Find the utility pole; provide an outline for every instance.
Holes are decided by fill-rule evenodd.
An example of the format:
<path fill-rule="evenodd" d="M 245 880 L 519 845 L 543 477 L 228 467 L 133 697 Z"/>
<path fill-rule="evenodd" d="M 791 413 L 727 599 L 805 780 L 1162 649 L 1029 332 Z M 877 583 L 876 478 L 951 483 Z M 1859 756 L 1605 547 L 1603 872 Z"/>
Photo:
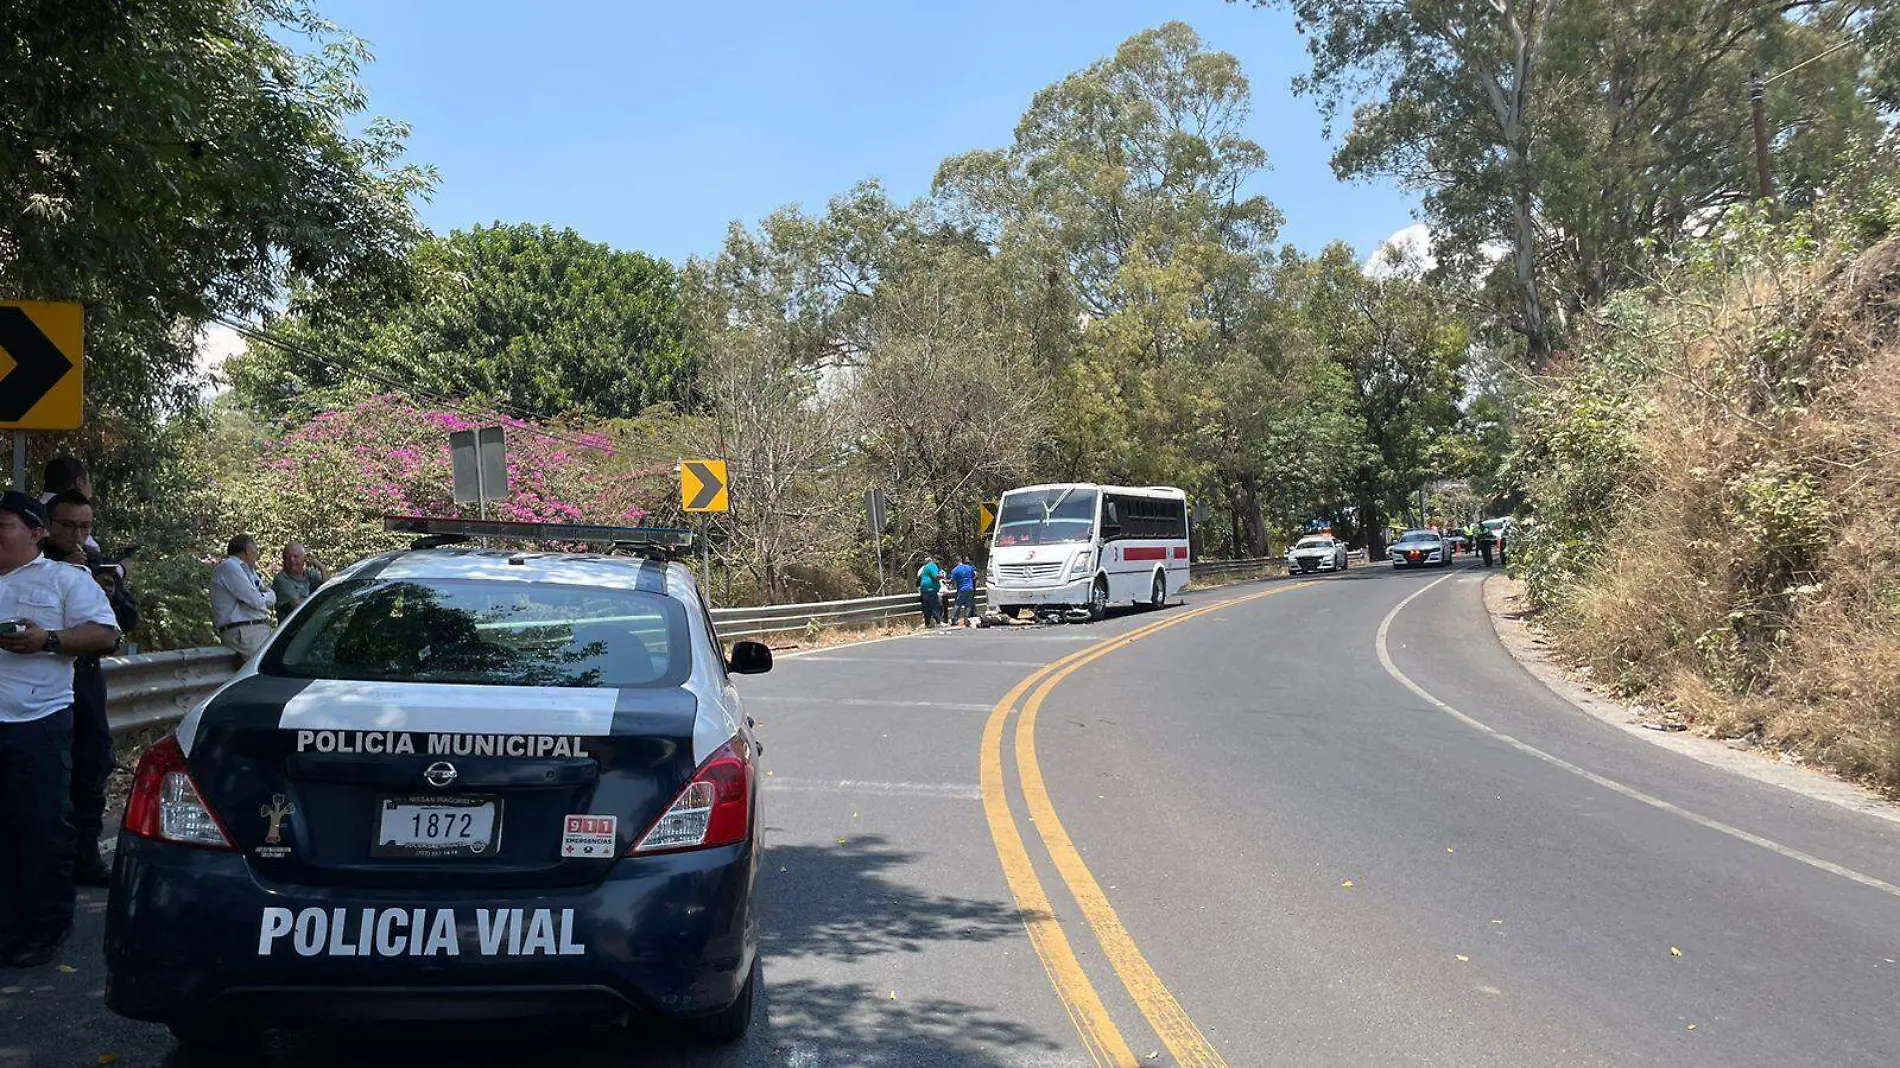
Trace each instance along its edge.
<path fill-rule="evenodd" d="M 1765 109 L 1765 82 L 1759 72 L 1753 72 L 1750 78 L 1750 89 L 1755 167 L 1756 171 L 1756 196 L 1759 201 L 1771 201 L 1774 195 Z"/>

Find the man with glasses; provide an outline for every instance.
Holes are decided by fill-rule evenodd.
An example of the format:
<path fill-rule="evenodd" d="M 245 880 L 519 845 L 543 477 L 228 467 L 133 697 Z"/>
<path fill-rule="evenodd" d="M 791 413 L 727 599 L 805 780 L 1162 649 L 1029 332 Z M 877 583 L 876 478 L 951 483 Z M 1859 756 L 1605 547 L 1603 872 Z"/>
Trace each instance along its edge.
<path fill-rule="evenodd" d="M 109 885 L 110 871 L 99 852 L 109 777 L 116 763 L 107 712 L 107 688 L 98 653 L 75 656 L 73 667 L 73 701 L 71 793 L 75 834 L 73 878 L 76 885 L 102 887 Z M 77 490 L 65 490 L 48 501 L 48 535 L 41 548 L 46 557 L 86 568 L 106 593 L 121 636 L 138 624 L 137 604 L 112 567 L 104 563 L 96 549 L 89 544 L 95 526 L 92 502 Z"/>
<path fill-rule="evenodd" d="M 48 509 L 53 498 L 68 491 L 75 492 L 90 500 L 94 494 L 88 470 L 83 462 L 74 456 L 64 454 L 53 457 L 43 468 L 41 506 Z M 86 547 L 96 553 L 100 547 L 89 533 L 81 540 Z"/>

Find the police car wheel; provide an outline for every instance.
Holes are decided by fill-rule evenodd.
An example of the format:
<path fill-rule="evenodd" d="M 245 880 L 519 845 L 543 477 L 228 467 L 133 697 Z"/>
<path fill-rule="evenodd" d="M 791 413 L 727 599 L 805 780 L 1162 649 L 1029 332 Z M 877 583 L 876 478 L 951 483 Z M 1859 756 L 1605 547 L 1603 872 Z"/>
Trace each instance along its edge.
<path fill-rule="evenodd" d="M 736 1041 L 746 1033 L 752 1020 L 756 991 L 760 981 L 760 966 L 756 958 L 752 970 L 737 1000 L 725 1009 L 712 1015 L 685 1020 L 682 1026 L 688 1035 L 702 1041 L 721 1043 Z"/>
<path fill-rule="evenodd" d="M 259 1030 L 209 1018 L 172 1021 L 167 1027 L 182 1052 L 201 1055 L 221 1055 L 228 1056 L 252 1053 L 261 1045 L 262 1035 Z"/>

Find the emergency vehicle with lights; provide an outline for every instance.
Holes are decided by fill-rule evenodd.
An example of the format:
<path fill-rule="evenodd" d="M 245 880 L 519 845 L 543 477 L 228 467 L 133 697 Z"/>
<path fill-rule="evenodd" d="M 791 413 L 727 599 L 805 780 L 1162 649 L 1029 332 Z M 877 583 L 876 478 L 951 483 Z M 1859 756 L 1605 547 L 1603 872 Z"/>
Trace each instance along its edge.
<path fill-rule="evenodd" d="M 708 1039 L 733 1040 L 748 1026 L 759 981 L 756 883 L 761 860 L 758 743 L 730 676 L 770 670 L 769 648 L 741 640 L 726 653 L 690 570 L 669 558 L 690 543 L 690 531 L 453 520 L 389 519 L 390 529 L 422 536 L 411 549 L 368 558 L 339 573 L 284 621 L 261 652 L 140 760 L 119 839 L 106 925 L 107 1005 L 125 1016 L 167 1023 L 183 1045 L 232 1047 L 271 1027 L 355 1020 L 403 1023 L 544 1018 L 670 1020 Z M 534 543 L 534 550 L 474 547 L 475 538 Z"/>

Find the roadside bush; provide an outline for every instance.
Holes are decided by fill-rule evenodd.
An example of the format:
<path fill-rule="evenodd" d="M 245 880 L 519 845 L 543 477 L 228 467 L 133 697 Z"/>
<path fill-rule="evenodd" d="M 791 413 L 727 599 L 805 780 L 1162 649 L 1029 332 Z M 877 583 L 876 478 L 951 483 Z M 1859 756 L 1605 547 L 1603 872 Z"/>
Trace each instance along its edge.
<path fill-rule="evenodd" d="M 224 404 L 173 423 L 152 446 L 145 478 L 153 487 L 113 511 L 116 541 L 142 541 L 132 575 L 144 618 L 137 636 L 144 651 L 213 643 L 208 594 L 210 571 L 232 534 L 249 533 L 260 541 L 265 575 L 273 574 L 277 552 L 289 541 L 302 542 L 329 571 L 408 541 L 383 529 L 384 515 L 473 516 L 475 509 L 452 503 L 448 434 L 475 425 L 460 414 L 423 407 L 389 394 L 339 400 L 338 406 L 282 433 Z M 507 419 L 510 495 L 488 505 L 491 519 L 635 525 L 664 505 L 672 487 L 670 462 L 657 479 L 596 428 L 548 427 Z M 649 442 L 634 441 L 631 452 L 644 456 Z"/>
<path fill-rule="evenodd" d="M 1900 795 L 1900 448 L 1900 237 L 1856 255 L 1852 244 L 1865 228 L 1818 211 L 1781 227 L 1747 216 L 1679 261 L 1658 287 L 1608 310 L 1578 358 L 1539 386 L 1512 466 L 1536 519 L 1512 559 L 1540 603 L 1552 611 L 1559 645 L 1627 696 L 1639 695 L 1711 734 L 1752 737 Z"/>
<path fill-rule="evenodd" d="M 379 394 L 322 414 L 261 449 L 261 459 L 225 484 L 230 527 L 255 533 L 270 551 L 291 540 L 303 542 L 332 567 L 405 543 L 381 529 L 384 515 L 454 516 L 474 511 L 452 503 L 449 434 L 477 426 L 463 414 L 422 407 L 395 395 Z M 657 482 L 642 486 L 640 475 L 613 471 L 611 442 L 606 436 L 579 429 L 541 427 L 510 418 L 500 421 L 507 433 L 509 496 L 487 505 L 490 519 L 535 522 L 638 523 L 649 514 L 662 487 Z"/>

